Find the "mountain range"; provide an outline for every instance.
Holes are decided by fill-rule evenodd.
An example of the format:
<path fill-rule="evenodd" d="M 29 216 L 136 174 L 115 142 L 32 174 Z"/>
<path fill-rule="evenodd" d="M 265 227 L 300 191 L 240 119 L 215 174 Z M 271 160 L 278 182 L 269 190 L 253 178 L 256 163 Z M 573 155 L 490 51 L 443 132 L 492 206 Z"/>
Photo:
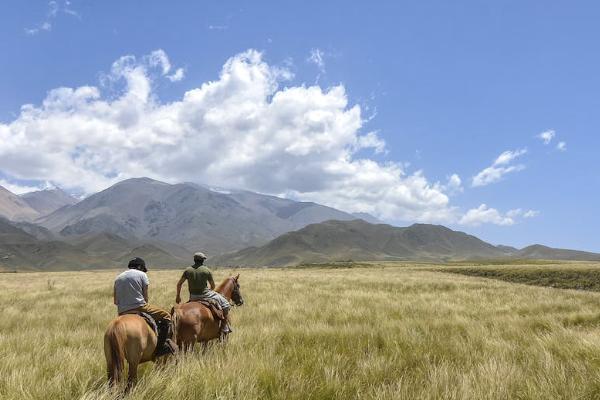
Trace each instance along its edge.
<path fill-rule="evenodd" d="M 48 247 L 61 245 L 60 249 L 65 253 L 78 251 L 82 259 L 94 259 L 96 264 L 111 266 L 133 255 L 152 257 L 156 263 L 167 266 L 190 262 L 192 251 L 202 250 L 212 256 L 265 243 L 283 233 L 301 228 L 309 224 L 330 219 L 347 220 L 356 219 L 355 215 L 311 202 L 300 202 L 246 191 L 214 189 L 190 183 L 170 184 L 146 178 L 137 178 L 120 182 L 79 202 L 59 189 L 40 191 L 18 196 L 4 190 L 5 208 L 0 209 L 0 216 L 4 216 L 12 227 L 23 232 L 20 237 L 30 247 L 34 239 L 38 241 L 37 254 L 49 253 Z M 11 247 L 5 249 L 5 268 L 22 264 L 26 268 L 47 268 L 44 260 L 24 256 Z M 77 263 L 63 260 L 66 268 L 77 268 Z M 12 246 L 16 243 L 1 243 Z"/>
<path fill-rule="evenodd" d="M 455 231 L 441 225 L 416 224 L 406 227 L 396 227 L 384 224 L 371 224 L 361 219 L 351 221 L 328 221 L 310 225 L 297 231 L 287 233 L 260 247 L 251 247 L 236 252 L 216 257 L 210 261 L 217 265 L 242 266 L 284 266 L 308 263 L 320 263 L 351 260 L 356 261 L 396 260 L 401 261 L 426 261 L 441 262 L 455 260 L 510 259 L 582 260 L 593 261 L 600 261 L 600 254 L 570 250 L 556 249 L 539 245 L 530 246 L 520 250 L 507 246 L 495 246 L 466 233 Z"/>
<path fill-rule="evenodd" d="M 460 259 L 521 258 L 600 260 L 599 254 L 549 248 L 538 244 L 520 250 L 507 246 L 494 246 L 475 237 L 437 225 L 418 224 L 403 228 L 383 224 L 369 214 L 352 214 L 314 203 L 296 201 L 240 190 L 216 189 L 191 183 L 170 184 L 146 178 L 137 178 L 123 181 L 80 201 L 59 189 L 44 190 L 18 196 L 0 187 L 0 270 L 26 269 L 79 269 L 121 266 L 134 256 L 146 257 L 149 264 L 164 267 L 177 267 L 188 264 L 194 251 L 204 251 L 213 265 L 258 265 L 273 266 L 342 260 L 424 260 L 439 261 Z"/>
<path fill-rule="evenodd" d="M 352 220 L 355 216 L 332 208 L 309 202 L 300 202 L 243 191 L 214 191 L 199 185 L 185 183 L 173 185 L 145 178 L 126 180 L 70 206 L 61 208 L 52 213 L 37 220 L 40 225 L 65 237 L 70 237 L 105 232 L 129 239 L 172 242 L 194 251 L 201 250 L 211 255 L 219 254 L 259 244 L 263 244 L 283 233 L 301 228 L 309 224 L 331 219 Z"/>

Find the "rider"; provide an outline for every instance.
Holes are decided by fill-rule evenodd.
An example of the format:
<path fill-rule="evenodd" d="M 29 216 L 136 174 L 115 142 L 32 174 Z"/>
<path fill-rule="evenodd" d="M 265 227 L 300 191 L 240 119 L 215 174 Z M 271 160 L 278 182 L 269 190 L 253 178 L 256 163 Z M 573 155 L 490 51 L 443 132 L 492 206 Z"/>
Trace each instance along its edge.
<path fill-rule="evenodd" d="M 203 264 L 207 257 L 201 252 L 194 253 L 194 265 L 187 267 L 177 284 L 176 304 L 181 302 L 181 298 L 180 294 L 183 283 L 187 280 L 190 297 L 189 301 L 194 301 L 211 298 L 217 300 L 220 305 L 223 312 L 224 320 L 220 327 L 223 334 L 227 334 L 233 332 L 230 326 L 228 316 L 231 306 L 227 299 L 219 293 L 214 291 L 215 285 L 211 271 Z M 210 290 L 207 286 L 207 282 L 210 286 Z"/>
<path fill-rule="evenodd" d="M 135 314 L 141 312 L 149 314 L 156 322 L 158 330 L 158 336 L 155 357 L 175 352 L 176 346 L 168 337 L 170 332 L 171 318 L 168 312 L 160 308 L 148 304 L 148 290 L 149 280 L 146 274 L 147 270 L 145 262 L 142 258 L 137 257 L 129 261 L 127 270 L 118 275 L 114 283 L 114 289 L 113 293 L 114 303 L 117 306 L 119 315 L 128 314 Z"/>

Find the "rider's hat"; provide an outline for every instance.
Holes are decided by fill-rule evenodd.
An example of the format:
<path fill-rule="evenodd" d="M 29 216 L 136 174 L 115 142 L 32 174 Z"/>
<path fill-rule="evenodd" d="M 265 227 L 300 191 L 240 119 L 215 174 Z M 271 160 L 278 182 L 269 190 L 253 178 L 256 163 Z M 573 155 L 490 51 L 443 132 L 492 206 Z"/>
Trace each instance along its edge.
<path fill-rule="evenodd" d="M 200 258 L 201 259 L 205 260 L 207 259 L 206 255 L 202 252 L 196 252 L 194 255 L 194 259 Z"/>

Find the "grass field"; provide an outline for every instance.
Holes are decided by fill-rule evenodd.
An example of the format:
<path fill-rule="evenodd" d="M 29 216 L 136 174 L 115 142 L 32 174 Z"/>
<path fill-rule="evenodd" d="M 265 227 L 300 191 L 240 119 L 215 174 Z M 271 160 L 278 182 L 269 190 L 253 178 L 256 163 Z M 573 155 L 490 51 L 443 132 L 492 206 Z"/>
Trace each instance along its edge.
<path fill-rule="evenodd" d="M 142 370 L 140 382 L 128 399 L 521 399 L 600 399 L 600 293 L 531 286 L 447 272 L 445 268 L 477 269 L 482 267 L 453 266 L 432 270 L 432 265 L 373 265 L 348 268 L 251 269 L 238 271 L 246 304 L 233 310 L 235 331 L 226 347 L 213 347 L 206 356 L 196 352 L 161 370 L 148 363 Z M 111 287 L 116 271 L 87 272 L 0 274 L 0 399 L 112 399 L 105 389 L 105 366 L 101 340 L 107 323 L 116 313 L 111 301 Z M 172 304 L 178 271 L 151 271 L 150 302 L 167 308 Z M 214 275 L 220 280 L 233 271 L 217 270 Z M 575 268 L 567 264 L 551 266 L 555 269 Z M 543 268 L 511 265 L 511 269 Z M 587 264 L 587 269 L 600 269 L 600 265 Z"/>

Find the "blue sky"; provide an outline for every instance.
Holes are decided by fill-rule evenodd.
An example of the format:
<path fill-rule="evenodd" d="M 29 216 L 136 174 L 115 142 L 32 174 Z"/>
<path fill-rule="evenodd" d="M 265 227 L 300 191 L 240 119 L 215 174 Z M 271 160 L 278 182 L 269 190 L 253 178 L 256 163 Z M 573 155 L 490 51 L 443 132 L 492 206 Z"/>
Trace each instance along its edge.
<path fill-rule="evenodd" d="M 0 19 L 0 142 L 0 183 L 17 192 L 51 183 L 73 191 L 93 192 L 119 179 L 142 174 L 174 182 L 192 180 L 317 201 L 345 209 L 370 212 L 391 223 L 402 225 L 416 221 L 437 222 L 471 233 L 491 242 L 521 246 L 533 243 L 600 251 L 596 231 L 600 218 L 596 212 L 600 191 L 596 152 L 600 143 L 599 73 L 600 6 L 593 2 L 515 1 L 331 2 L 237 2 L 75 1 L 5 1 Z M 138 104 L 133 86 L 136 78 L 151 85 L 151 93 Z M 48 92 L 60 87 L 97 88 L 99 92 L 55 93 L 49 102 Z M 197 121 L 197 115 L 207 115 L 207 110 L 215 111 L 219 121 Z M 188 145 L 194 154 L 164 155 Z M 230 155 L 239 153 L 240 138 L 244 138 L 243 163 Z M 226 118 L 248 106 L 247 114 L 234 121 Z M 284 105 L 270 103 L 285 93 Z M 547 145 L 539 134 L 553 132 Z M 117 66 L 112 63 L 128 55 L 134 55 Z M 212 89 L 199 90 L 207 82 L 216 83 Z M 25 104 L 33 104 L 31 111 L 20 111 Z M 85 126 L 91 133 L 82 134 L 77 126 Z M 222 100 L 238 89 L 233 100 Z M 251 110 L 252 101 L 263 105 Z M 251 82 L 243 81 L 251 70 Z M 230 74 L 236 86 L 225 80 Z M 230 71 L 223 67 L 231 59 Z M 358 106 L 360 117 L 351 110 Z"/>

